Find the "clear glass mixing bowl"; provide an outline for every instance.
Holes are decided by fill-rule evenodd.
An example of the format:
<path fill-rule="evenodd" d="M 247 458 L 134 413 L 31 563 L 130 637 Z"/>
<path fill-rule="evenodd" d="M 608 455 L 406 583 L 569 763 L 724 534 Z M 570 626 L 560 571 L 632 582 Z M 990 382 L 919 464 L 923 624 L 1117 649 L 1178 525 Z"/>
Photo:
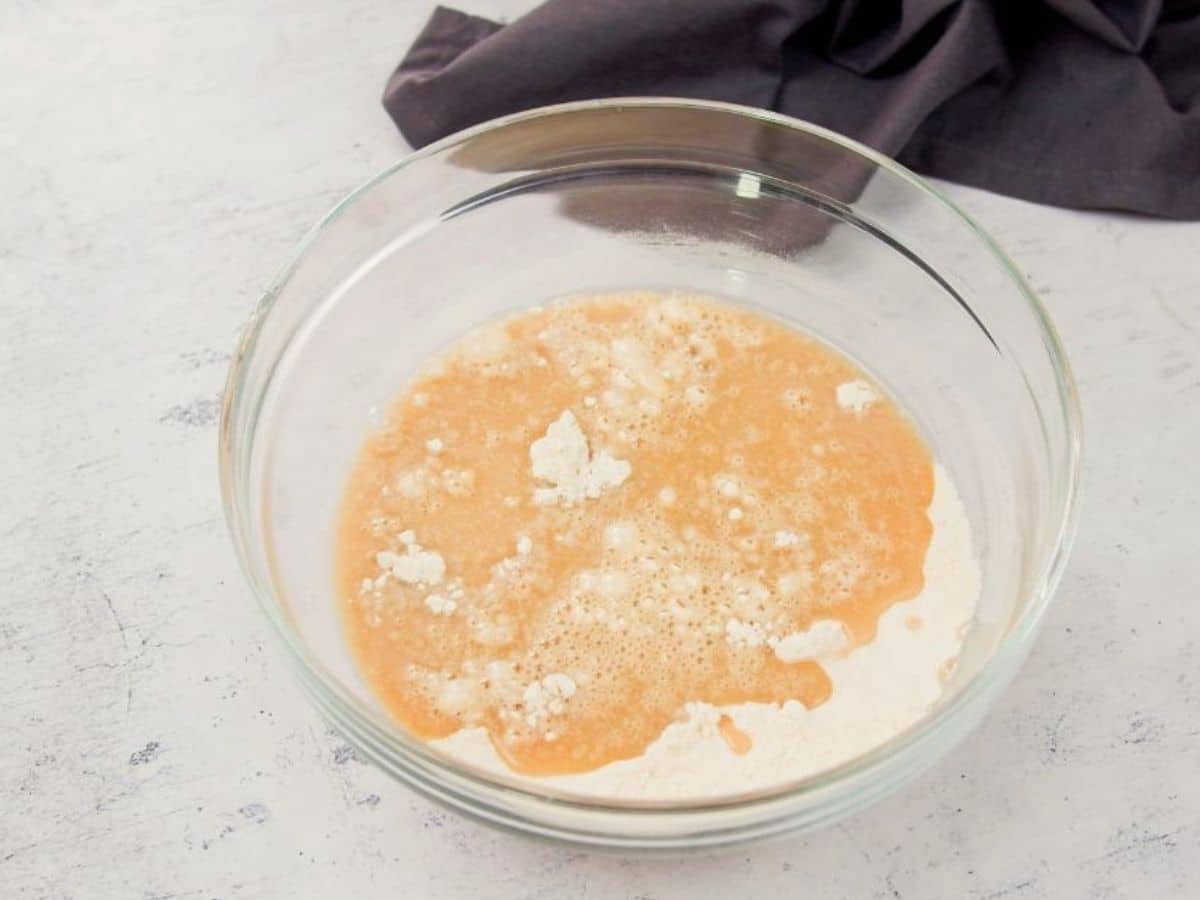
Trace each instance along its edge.
<path fill-rule="evenodd" d="M 232 364 L 221 421 L 220 458 L 226 514 L 246 576 L 314 703 L 374 764 L 426 795 L 479 819 L 525 833 L 594 846 L 666 850 L 726 845 L 824 824 L 864 806 L 927 768 L 978 722 L 1022 663 L 1056 586 L 1074 529 L 1080 448 L 1078 401 L 1065 358 L 1047 315 L 1018 273 L 982 230 L 922 180 L 879 154 L 836 134 L 778 115 L 728 105 L 670 100 L 611 100 L 539 109 L 465 131 L 412 155 L 349 196 L 312 231 L 255 310 Z M 868 754 L 782 789 L 702 805 L 597 803 L 539 792 L 454 764 L 392 723 L 359 677 L 343 638 L 333 583 L 334 522 L 349 468 L 366 435 L 420 364 L 479 322 L 572 293 L 648 287 L 678 288 L 725 298 L 765 312 L 824 338 L 855 358 L 909 410 L 958 486 L 968 512 L 985 584 L 974 623 L 943 698 L 925 720 Z"/>

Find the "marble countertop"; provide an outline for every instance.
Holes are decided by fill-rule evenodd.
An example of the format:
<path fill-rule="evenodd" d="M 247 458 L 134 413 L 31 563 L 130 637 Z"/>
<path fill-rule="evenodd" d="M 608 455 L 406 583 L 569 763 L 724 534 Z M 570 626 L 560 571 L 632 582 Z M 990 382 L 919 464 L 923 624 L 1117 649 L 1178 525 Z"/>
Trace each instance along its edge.
<path fill-rule="evenodd" d="M 306 228 L 338 198 L 407 149 L 378 104 L 383 80 L 432 9 L 427 2 L 278 0 L 77 4 L 15 0 L 0 10 L 0 198 L 0 424 L 0 736 L 0 896 L 18 898 L 274 898 L 278 897 L 691 898 L 701 882 L 714 897 L 1031 898 L 1192 897 L 1200 874 L 1200 475 L 1200 226 L 1044 208 L 959 187 L 946 189 L 1008 249 L 1050 307 L 1078 375 L 1088 435 L 1082 530 L 1057 602 L 1028 665 L 985 725 L 916 785 L 830 830 L 761 847 L 688 860 L 631 860 L 553 848 L 489 831 L 429 804 L 361 762 L 299 695 L 242 582 L 222 522 L 215 472 L 217 403 L 232 345 L 254 301 Z M 513 16 L 530 2 L 476 2 L 468 10 Z"/>

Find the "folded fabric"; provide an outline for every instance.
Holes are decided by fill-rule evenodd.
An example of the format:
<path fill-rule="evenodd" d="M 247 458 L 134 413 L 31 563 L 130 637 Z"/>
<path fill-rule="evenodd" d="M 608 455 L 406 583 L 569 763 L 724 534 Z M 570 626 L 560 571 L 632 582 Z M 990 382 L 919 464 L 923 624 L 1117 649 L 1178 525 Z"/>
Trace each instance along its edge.
<path fill-rule="evenodd" d="M 837 130 L 889 154 L 917 171 L 1035 201 L 1071 207 L 1120 209 L 1173 218 L 1200 219 L 1200 0 L 892 0 L 550 0 L 508 26 L 440 7 L 387 83 L 383 105 L 414 147 L 500 115 L 558 102 L 616 96 L 668 96 L 728 101 L 772 109 Z"/>

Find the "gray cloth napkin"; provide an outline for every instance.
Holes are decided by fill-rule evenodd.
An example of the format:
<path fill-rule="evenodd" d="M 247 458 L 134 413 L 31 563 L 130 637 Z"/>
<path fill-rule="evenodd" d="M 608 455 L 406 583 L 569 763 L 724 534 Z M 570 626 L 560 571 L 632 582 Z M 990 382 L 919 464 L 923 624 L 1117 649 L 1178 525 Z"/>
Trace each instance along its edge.
<path fill-rule="evenodd" d="M 666 0 L 550 0 L 508 26 L 440 7 L 387 83 L 383 104 L 406 138 L 416 147 L 493 117 L 557 102 L 615 96 L 670 96 L 728 101 L 776 110 L 837 130 L 896 158 L 917 171 L 1039 202 L 1072 207 L 1117 209 L 1184 219 L 1200 219 L 1200 0 Z"/>

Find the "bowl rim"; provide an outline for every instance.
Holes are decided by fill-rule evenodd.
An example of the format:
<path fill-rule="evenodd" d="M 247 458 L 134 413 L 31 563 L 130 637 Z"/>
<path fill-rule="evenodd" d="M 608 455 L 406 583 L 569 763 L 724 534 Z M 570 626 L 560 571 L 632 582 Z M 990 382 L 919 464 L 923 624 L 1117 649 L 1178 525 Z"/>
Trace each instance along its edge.
<path fill-rule="evenodd" d="M 803 808 L 801 801 L 815 793 L 854 781 L 881 778 L 898 759 L 916 755 L 949 722 L 962 719 L 1006 675 L 1011 675 L 1023 660 L 1057 591 L 1077 531 L 1082 457 L 1082 417 L 1076 384 L 1057 330 L 1028 282 L 992 237 L 944 193 L 904 166 L 865 145 L 829 129 L 776 112 L 724 102 L 663 97 L 620 97 L 543 106 L 497 118 L 455 133 L 408 154 L 352 190 L 307 231 L 256 304 L 236 345 L 223 391 L 218 436 L 220 486 L 225 519 L 244 576 L 315 705 L 386 770 L 426 794 L 493 823 L 554 837 L 578 838 L 572 829 L 543 828 L 510 804 L 513 800 L 525 809 L 545 805 L 591 817 L 626 816 L 641 819 L 665 816 L 685 819 L 724 812 L 762 810 L 761 822 L 777 811 L 784 816 Z M 281 292 L 321 234 L 361 198 L 396 173 L 480 135 L 534 120 L 599 110 L 624 108 L 689 110 L 742 117 L 801 132 L 822 139 L 885 170 L 944 207 L 981 242 L 1011 280 L 1039 326 L 1042 343 L 1053 369 L 1066 440 L 1062 470 L 1053 474 L 1050 551 L 1032 581 L 1030 601 L 977 673 L 946 703 L 879 746 L 838 765 L 774 788 L 724 801 L 637 803 L 609 802 L 540 792 L 524 782 L 483 775 L 451 763 L 419 740 L 379 726 L 361 705 L 312 655 L 268 585 L 258 579 L 243 526 L 250 524 L 249 509 L 240 494 L 234 424 L 244 393 L 248 363 L 265 322 Z M 655 843 L 644 835 L 632 839 L 636 844 Z M 607 834 L 595 843 L 620 843 Z M 459 794 L 475 794 L 465 802 Z M 246 461 L 254 441 L 245 448 Z"/>

